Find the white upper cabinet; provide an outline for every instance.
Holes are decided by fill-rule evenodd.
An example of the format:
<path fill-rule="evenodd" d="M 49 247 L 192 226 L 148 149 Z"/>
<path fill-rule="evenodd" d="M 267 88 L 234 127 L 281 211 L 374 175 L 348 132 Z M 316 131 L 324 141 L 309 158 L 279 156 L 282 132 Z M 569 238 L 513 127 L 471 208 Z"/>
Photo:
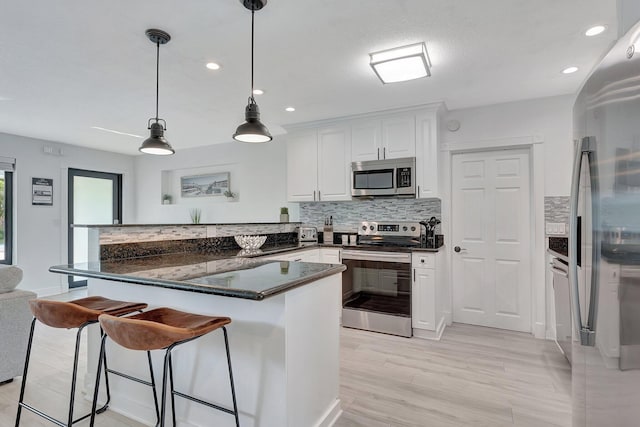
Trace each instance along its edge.
<path fill-rule="evenodd" d="M 352 123 L 352 140 L 351 161 L 381 160 L 408 157 L 414 157 L 416 153 L 416 138 L 415 115 L 411 113 L 391 116 L 382 119 L 378 118 L 358 121 Z"/>
<path fill-rule="evenodd" d="M 438 177 L 439 171 L 438 166 L 439 154 L 440 156 L 438 141 L 438 114 L 436 109 L 431 111 L 423 112 L 416 115 L 416 133 L 417 137 L 416 146 L 416 164 L 417 198 L 430 198 L 439 197 L 438 184 Z"/>
<path fill-rule="evenodd" d="M 382 151 L 380 159 L 389 159 L 409 157 L 414 157 L 416 154 L 416 137 L 415 114 L 409 113 L 382 119 Z"/>
<path fill-rule="evenodd" d="M 342 201 L 351 199 L 350 180 L 350 157 L 351 151 L 350 130 L 349 126 L 342 126 L 290 134 L 287 139 L 287 200 L 291 202 L 326 201 Z"/>
<path fill-rule="evenodd" d="M 351 200 L 350 171 L 351 138 L 349 126 L 341 126 L 343 127 L 322 128 L 318 132 L 318 200 L 323 201 L 338 201 Z"/>
<path fill-rule="evenodd" d="M 293 202 L 302 202 L 313 201 L 317 200 L 318 178 L 317 131 L 309 131 L 304 133 L 290 134 L 287 139 L 287 200 Z"/>
<path fill-rule="evenodd" d="M 304 130 L 296 130 L 287 137 L 287 199 L 291 202 L 324 201 L 338 201 L 351 200 L 351 162 L 416 157 L 416 186 L 417 198 L 430 198 L 439 197 L 438 184 L 439 171 L 438 118 L 443 105 L 433 105 L 410 111 L 326 122 L 322 127 L 310 127 Z"/>
<path fill-rule="evenodd" d="M 381 158 L 382 146 L 382 127 L 381 122 L 378 118 L 377 120 L 367 120 L 355 122 L 352 126 L 351 131 L 351 161 L 354 162 L 372 160 L 377 160 Z"/>

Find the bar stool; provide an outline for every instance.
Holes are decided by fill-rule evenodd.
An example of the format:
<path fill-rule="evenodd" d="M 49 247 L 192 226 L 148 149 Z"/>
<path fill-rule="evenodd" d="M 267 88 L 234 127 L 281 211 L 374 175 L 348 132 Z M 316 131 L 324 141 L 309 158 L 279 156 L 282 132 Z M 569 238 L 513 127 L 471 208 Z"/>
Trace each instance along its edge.
<path fill-rule="evenodd" d="M 234 415 L 237 427 L 239 427 L 239 421 L 229 348 L 227 332 L 225 325 L 231 323 L 231 319 L 227 317 L 216 317 L 193 314 L 168 308 L 158 308 L 127 317 L 121 318 L 106 314 L 99 317 L 100 324 L 105 333 L 102 339 L 101 354 L 104 353 L 105 343 L 107 336 L 122 347 L 133 350 L 165 350 L 163 374 L 160 427 L 164 427 L 165 423 L 167 382 L 167 375 L 169 381 L 173 426 L 176 427 L 175 396 L 176 396 Z M 194 340 L 219 328 L 223 330 L 233 405 L 233 410 L 220 406 L 174 390 L 172 362 L 171 353 L 175 347 Z M 92 416 L 90 426 L 94 425 L 96 401 L 99 385 L 99 377 L 95 385 Z M 104 357 L 99 357 L 99 365 L 102 361 Z"/>
<path fill-rule="evenodd" d="M 61 427 L 69 427 L 78 422 L 87 418 L 93 414 L 87 414 L 75 420 L 73 418 L 76 383 L 81 334 L 82 330 L 89 325 L 97 323 L 100 315 L 105 313 L 115 316 L 121 316 L 135 312 L 141 312 L 148 304 L 113 300 L 97 296 L 93 296 L 67 302 L 39 299 L 30 300 L 29 305 L 34 317 L 31 323 L 20 394 L 19 399 L 15 427 L 19 427 L 22 407 Z M 67 422 L 60 421 L 30 405 L 24 402 L 24 396 L 36 320 L 48 326 L 55 328 L 77 329 L 70 396 Z M 107 368 L 105 351 L 100 352 L 100 363 L 104 359 L 105 384 L 107 393 L 107 403 L 96 411 L 101 414 L 107 409 L 110 398 L 109 386 L 107 372 L 113 372 Z M 152 379 L 150 384 L 154 382 L 149 353 L 149 363 Z M 97 375 L 100 376 L 100 367 Z M 101 330 L 101 335 L 105 334 Z"/>

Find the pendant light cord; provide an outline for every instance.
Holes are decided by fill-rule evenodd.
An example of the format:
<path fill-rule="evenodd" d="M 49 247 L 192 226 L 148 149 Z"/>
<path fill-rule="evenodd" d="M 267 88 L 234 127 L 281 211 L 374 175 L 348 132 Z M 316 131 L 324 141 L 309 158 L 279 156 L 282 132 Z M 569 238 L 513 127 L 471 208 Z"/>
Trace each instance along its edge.
<path fill-rule="evenodd" d="M 250 103 L 255 104 L 254 93 L 254 20 L 255 10 L 252 9 L 251 14 L 252 12 L 251 29 L 251 86 Z"/>
<path fill-rule="evenodd" d="M 160 43 L 158 39 L 157 44 L 157 51 L 156 72 L 156 77 L 157 75 L 156 82 L 156 116 L 155 118 L 157 124 L 159 120 L 158 115 L 159 93 L 159 53 Z"/>

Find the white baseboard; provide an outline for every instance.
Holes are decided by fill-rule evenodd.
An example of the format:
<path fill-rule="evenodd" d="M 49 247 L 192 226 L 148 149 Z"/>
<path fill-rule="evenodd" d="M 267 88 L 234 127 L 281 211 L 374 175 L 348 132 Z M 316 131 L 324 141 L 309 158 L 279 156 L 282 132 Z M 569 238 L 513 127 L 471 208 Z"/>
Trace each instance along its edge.
<path fill-rule="evenodd" d="M 445 316 L 443 316 L 440 320 L 437 327 L 435 331 L 432 331 L 420 329 L 413 329 L 413 336 L 419 338 L 423 339 L 436 340 L 440 340 L 446 326 Z"/>
<path fill-rule="evenodd" d="M 55 295 L 58 295 L 64 292 L 61 288 L 61 285 L 56 285 L 58 286 L 55 286 L 44 288 L 30 290 L 34 292 L 39 296 L 37 297 L 43 297 Z"/>
<path fill-rule="evenodd" d="M 319 421 L 315 425 L 315 427 L 331 427 L 335 424 L 342 414 L 343 412 L 341 408 L 341 399 L 336 399 L 332 405 L 325 412 Z"/>
<path fill-rule="evenodd" d="M 546 331 L 545 324 L 542 322 L 536 322 L 534 325 L 534 329 L 533 334 L 534 332 L 534 337 L 538 339 L 545 339 L 546 337 Z"/>
<path fill-rule="evenodd" d="M 445 318 L 446 324 L 447 326 L 451 326 L 453 322 L 452 317 L 452 312 L 450 311 L 443 311 L 443 314 Z"/>

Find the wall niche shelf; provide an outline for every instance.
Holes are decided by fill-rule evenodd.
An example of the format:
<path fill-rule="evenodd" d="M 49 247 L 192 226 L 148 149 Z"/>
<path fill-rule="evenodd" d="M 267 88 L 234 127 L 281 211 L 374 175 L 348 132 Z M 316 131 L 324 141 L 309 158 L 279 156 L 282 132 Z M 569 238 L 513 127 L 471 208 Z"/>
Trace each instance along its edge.
<path fill-rule="evenodd" d="M 161 170 L 161 190 L 159 196 L 159 203 L 164 206 L 178 205 L 187 206 L 201 206 L 211 204 L 234 202 L 238 202 L 240 195 L 239 190 L 232 185 L 237 172 L 237 164 L 214 165 L 194 168 Z M 234 196 L 228 197 L 229 192 Z"/>

